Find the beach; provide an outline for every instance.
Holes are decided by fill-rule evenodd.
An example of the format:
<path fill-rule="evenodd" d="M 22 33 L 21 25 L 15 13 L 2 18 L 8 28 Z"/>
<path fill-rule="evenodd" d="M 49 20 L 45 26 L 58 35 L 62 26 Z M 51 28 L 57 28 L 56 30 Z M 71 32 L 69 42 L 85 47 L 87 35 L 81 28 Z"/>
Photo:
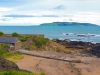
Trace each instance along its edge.
<path fill-rule="evenodd" d="M 29 71 L 38 73 L 43 72 L 46 74 L 44 75 L 68 75 L 66 74 L 70 75 L 74 75 L 73 74 L 70 69 L 74 67 L 70 67 L 69 62 L 55 60 L 43 58 L 32 56 L 26 55 L 22 55 L 25 57 L 21 60 L 17 61 L 17 65 L 18 65 L 20 69 L 28 70 Z M 79 75 L 78 73 L 77 75 Z"/>
<path fill-rule="evenodd" d="M 74 56 L 74 57 L 79 59 L 83 62 L 79 63 L 73 63 L 64 61 L 49 59 L 39 57 L 27 55 L 23 54 L 23 56 L 24 58 L 20 60 L 18 60 L 16 64 L 17 64 L 20 69 L 26 70 L 31 72 L 35 72 L 38 73 L 43 72 L 47 75 L 99 75 L 100 73 L 100 62 L 99 64 L 100 60 L 100 59 L 95 57 L 88 57 Z"/>

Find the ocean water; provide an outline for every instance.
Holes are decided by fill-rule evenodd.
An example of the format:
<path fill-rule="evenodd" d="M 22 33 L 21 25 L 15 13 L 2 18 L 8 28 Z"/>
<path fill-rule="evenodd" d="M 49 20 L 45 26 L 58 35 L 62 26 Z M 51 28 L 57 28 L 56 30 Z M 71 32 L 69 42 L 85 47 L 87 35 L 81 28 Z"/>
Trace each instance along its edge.
<path fill-rule="evenodd" d="M 56 38 L 63 39 L 61 40 L 65 39 L 69 39 L 73 41 L 77 41 L 75 40 L 79 41 L 83 41 L 96 43 L 100 43 L 100 26 L 0 26 L 0 31 L 2 31 L 6 34 L 10 34 L 14 32 L 16 32 L 22 34 L 44 34 L 45 37 L 51 39 Z M 78 35 L 86 35 L 84 36 L 76 36 Z M 94 36 L 89 36 L 92 35 Z"/>

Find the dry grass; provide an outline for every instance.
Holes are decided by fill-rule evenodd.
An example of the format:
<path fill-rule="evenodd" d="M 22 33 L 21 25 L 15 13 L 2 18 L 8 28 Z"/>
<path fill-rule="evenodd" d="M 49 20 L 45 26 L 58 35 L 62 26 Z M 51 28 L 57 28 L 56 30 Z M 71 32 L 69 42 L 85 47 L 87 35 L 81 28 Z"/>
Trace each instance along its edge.
<path fill-rule="evenodd" d="M 37 48 L 31 44 L 30 44 L 28 48 L 31 50 L 44 51 L 53 51 L 58 52 L 71 53 L 72 50 L 71 49 L 67 49 L 65 46 L 58 43 L 54 42 L 50 40 L 40 48 Z"/>

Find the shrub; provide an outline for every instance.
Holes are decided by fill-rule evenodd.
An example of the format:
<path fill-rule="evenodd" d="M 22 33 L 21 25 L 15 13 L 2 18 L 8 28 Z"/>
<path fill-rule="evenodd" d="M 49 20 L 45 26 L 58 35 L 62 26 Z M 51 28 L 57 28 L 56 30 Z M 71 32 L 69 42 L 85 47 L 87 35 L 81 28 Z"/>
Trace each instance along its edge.
<path fill-rule="evenodd" d="M 19 37 L 20 36 L 17 32 L 13 32 L 12 35 L 14 37 Z"/>
<path fill-rule="evenodd" d="M 4 35 L 4 34 L 1 30 L 0 32 L 0 36 Z"/>
<path fill-rule="evenodd" d="M 27 41 L 28 38 L 30 38 L 30 36 L 20 36 L 19 38 L 21 42 L 23 42 Z"/>
<path fill-rule="evenodd" d="M 24 42 L 28 39 L 25 37 L 21 37 L 20 40 L 22 42 Z"/>
<path fill-rule="evenodd" d="M 32 44 L 36 46 L 38 48 L 42 47 L 42 45 L 46 44 L 48 40 L 47 38 L 33 38 L 33 43 Z"/>

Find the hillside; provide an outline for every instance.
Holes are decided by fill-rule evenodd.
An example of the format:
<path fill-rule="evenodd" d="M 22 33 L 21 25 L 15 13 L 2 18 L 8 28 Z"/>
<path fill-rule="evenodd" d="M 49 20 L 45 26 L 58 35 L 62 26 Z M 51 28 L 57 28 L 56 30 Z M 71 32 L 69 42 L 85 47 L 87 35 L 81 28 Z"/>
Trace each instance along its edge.
<path fill-rule="evenodd" d="M 44 23 L 39 25 L 42 26 L 75 26 L 73 25 L 78 26 L 83 26 L 81 25 L 86 26 L 98 26 L 95 24 L 87 23 L 83 23 L 71 22 L 54 22 L 52 23 Z"/>

